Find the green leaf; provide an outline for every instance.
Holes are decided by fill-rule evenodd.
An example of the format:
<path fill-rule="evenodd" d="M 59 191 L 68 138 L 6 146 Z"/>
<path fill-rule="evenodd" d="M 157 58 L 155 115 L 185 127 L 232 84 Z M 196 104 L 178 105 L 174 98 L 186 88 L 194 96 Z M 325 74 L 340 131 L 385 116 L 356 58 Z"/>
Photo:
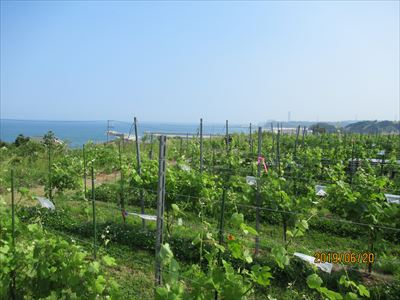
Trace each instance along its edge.
<path fill-rule="evenodd" d="M 338 293 L 328 289 L 325 287 L 320 287 L 316 289 L 320 292 L 320 293 L 324 295 L 330 300 L 340 300 L 344 298 Z"/>
<path fill-rule="evenodd" d="M 240 226 L 240 227 L 246 235 L 249 233 L 254 235 L 258 235 L 258 233 L 255 229 L 250 226 L 246 225 L 245 223 L 241 223 Z"/>
<path fill-rule="evenodd" d="M 358 299 L 358 298 L 357 294 L 356 294 L 352 292 L 348 292 L 345 296 L 345 300 L 354 300 Z"/>
<path fill-rule="evenodd" d="M 141 178 L 136 172 L 133 176 L 134 181 L 137 183 L 141 182 Z"/>
<path fill-rule="evenodd" d="M 92 273 L 96 273 L 95 274 L 99 273 L 100 269 L 100 265 L 97 261 L 93 261 L 95 262 L 90 263 L 89 267 L 89 271 Z"/>
<path fill-rule="evenodd" d="M 288 265 L 289 263 L 289 258 L 287 254 L 287 252 L 285 248 L 281 246 L 277 246 L 273 247 L 271 252 L 276 262 L 281 269 L 283 269 L 285 265 Z"/>
<path fill-rule="evenodd" d="M 171 259 L 171 262 L 169 268 L 169 275 L 171 280 L 174 281 L 178 281 L 179 279 L 179 272 L 180 268 L 179 264 L 175 259 Z"/>
<path fill-rule="evenodd" d="M 231 218 L 232 225 L 235 227 L 240 227 L 243 222 L 244 224 L 244 215 L 241 213 L 234 213 Z"/>
<path fill-rule="evenodd" d="M 157 287 L 156 289 L 156 293 L 155 298 L 156 300 L 163 299 L 168 299 L 168 296 L 169 292 L 166 287 Z"/>
<path fill-rule="evenodd" d="M 357 286 L 359 293 L 361 296 L 365 296 L 369 298 L 370 297 L 370 293 L 369 290 L 363 285 L 361 284 Z"/>
<path fill-rule="evenodd" d="M 322 280 L 318 275 L 314 273 L 314 274 L 309 275 L 306 280 L 308 286 L 312 289 L 316 289 L 320 287 L 323 281 Z"/>
<path fill-rule="evenodd" d="M 111 266 L 115 266 L 116 264 L 115 260 L 114 258 L 107 255 L 105 256 L 103 256 L 102 260 L 103 258 L 103 261 L 107 264 L 105 265 Z"/>
<path fill-rule="evenodd" d="M 10 247 L 7 245 L 3 245 L 5 246 L 0 247 L 0 253 L 8 254 L 6 253 L 9 251 Z"/>
<path fill-rule="evenodd" d="M 29 231 L 32 232 L 37 232 L 39 229 L 40 228 L 38 224 L 30 224 L 27 226 Z"/>
<path fill-rule="evenodd" d="M 270 278 L 273 278 L 271 273 L 269 272 L 270 270 L 271 269 L 267 266 L 260 267 L 259 265 L 254 265 L 251 270 L 252 278 L 259 284 L 263 286 L 267 286 L 270 285 Z"/>
<path fill-rule="evenodd" d="M 22 187 L 18 189 L 18 191 L 21 195 L 26 196 L 30 193 L 30 190 L 29 189 L 25 187 Z"/>
<path fill-rule="evenodd" d="M 160 254 L 159 254 L 162 261 L 166 263 L 170 263 L 168 262 L 173 258 L 173 254 L 168 243 L 161 245 Z"/>
<path fill-rule="evenodd" d="M 242 249 L 239 243 L 235 241 L 231 241 L 228 243 L 228 247 L 231 252 L 233 257 L 237 259 L 241 258 L 242 256 Z"/>
<path fill-rule="evenodd" d="M 96 280 L 95 283 L 95 287 L 96 291 L 98 294 L 102 294 L 105 288 L 106 279 L 101 275 L 99 275 Z"/>
<path fill-rule="evenodd" d="M 253 259 L 248 249 L 245 249 L 243 252 L 243 256 L 246 262 L 248 263 L 252 263 L 253 261 Z"/>
<path fill-rule="evenodd" d="M 179 205 L 173 204 L 171 206 L 173 210 L 176 214 L 180 212 L 180 210 L 178 206 Z"/>
<path fill-rule="evenodd" d="M 216 242 L 215 246 L 220 252 L 224 252 L 225 251 L 225 247 L 217 243 Z"/>
<path fill-rule="evenodd" d="M 301 225 L 304 229 L 308 229 L 309 228 L 307 220 L 303 220 L 301 221 Z"/>
<path fill-rule="evenodd" d="M 200 244 L 201 240 L 202 241 L 200 233 L 199 234 L 198 233 L 192 242 L 192 245 L 195 245 Z"/>

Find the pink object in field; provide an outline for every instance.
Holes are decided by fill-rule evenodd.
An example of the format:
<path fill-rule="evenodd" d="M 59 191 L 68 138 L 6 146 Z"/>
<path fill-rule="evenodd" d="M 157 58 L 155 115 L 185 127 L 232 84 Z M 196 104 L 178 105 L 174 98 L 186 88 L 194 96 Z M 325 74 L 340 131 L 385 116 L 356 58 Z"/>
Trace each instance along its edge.
<path fill-rule="evenodd" d="M 259 157 L 258 158 L 257 164 L 261 164 L 259 163 L 262 162 L 264 167 L 265 172 L 266 172 L 267 174 L 268 170 L 267 166 L 265 162 L 265 158 L 261 156 Z"/>

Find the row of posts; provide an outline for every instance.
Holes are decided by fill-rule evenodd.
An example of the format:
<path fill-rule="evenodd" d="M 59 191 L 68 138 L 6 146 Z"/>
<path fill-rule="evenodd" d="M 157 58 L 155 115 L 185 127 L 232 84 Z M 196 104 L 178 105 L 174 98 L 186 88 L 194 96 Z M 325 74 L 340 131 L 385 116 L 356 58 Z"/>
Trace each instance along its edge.
<path fill-rule="evenodd" d="M 159 259 L 159 253 L 163 240 L 163 224 L 165 201 L 165 185 L 166 163 L 166 136 L 161 134 L 159 148 L 159 168 L 157 194 L 157 227 L 155 251 L 156 251 L 155 281 L 158 286 L 162 283 L 161 269 L 161 263 Z M 260 212 L 259 208 L 261 204 L 260 193 L 261 164 L 259 160 L 257 167 L 256 204 L 256 230 L 260 231 Z M 134 121 L 137 168 L 138 175 L 141 176 L 140 144 L 139 144 L 137 120 L 135 116 Z M 224 187 L 221 205 L 221 215 L 219 224 L 220 242 L 223 242 L 223 216 L 226 194 L 226 190 Z M 200 118 L 200 172 L 203 172 L 203 120 Z M 262 158 L 262 127 L 258 127 L 258 158 Z M 277 149 L 277 164 L 280 173 L 280 163 L 279 158 L 280 156 L 279 139 L 282 128 L 278 132 L 276 145 Z M 225 128 L 226 132 L 226 148 L 228 154 L 230 142 L 229 137 L 229 125 L 227 119 Z M 96 235 L 95 218 L 95 211 L 93 181 L 92 182 L 93 216 L 94 236 Z M 259 255 L 260 242 L 259 237 L 255 236 L 255 254 Z M 250 122 L 250 136 L 249 141 L 251 154 L 253 154 L 252 124 Z M 141 213 L 144 214 L 144 208 L 143 189 L 140 190 L 141 208 Z M 121 157 L 121 148 L 119 143 L 119 151 L 121 175 L 121 184 L 122 186 L 123 177 Z M 300 125 L 296 132 L 295 153 L 296 151 L 300 129 Z M 121 206 L 124 210 L 123 188 L 121 185 Z M 86 193 L 86 160 L 84 155 L 85 189 Z M 96 248 L 96 239 L 94 239 L 94 250 Z M 145 221 L 142 219 L 142 226 L 145 227 Z M 304 140 L 305 128 L 303 131 L 303 142 Z M 85 149 L 82 149 L 85 155 Z M 92 172 L 92 181 L 94 177 Z M 96 249 L 93 255 L 96 255 Z"/>
<path fill-rule="evenodd" d="M 165 185 L 166 163 L 166 136 L 160 136 L 159 161 L 159 168 L 157 194 L 157 229 L 155 251 L 156 249 L 156 261 L 155 276 L 156 284 L 161 284 L 161 263 L 159 257 L 159 253 L 163 240 L 163 227 L 165 200 Z M 94 169 L 92 164 L 91 169 L 91 186 L 92 210 L 93 232 L 93 255 L 96 260 L 97 254 L 97 238 L 96 217 L 95 194 L 95 184 Z M 14 250 L 15 248 L 15 221 L 14 198 L 14 172 L 13 169 L 11 174 L 12 204 L 12 244 Z M 137 167 L 138 176 L 141 176 L 140 144 L 139 144 L 137 120 L 135 116 L 134 120 L 135 136 Z M 225 202 L 226 190 L 224 187 L 221 205 L 221 215 L 219 224 L 220 230 L 219 239 L 222 244 L 223 241 L 223 223 L 224 217 L 223 215 Z M 201 118 L 200 123 L 200 172 L 203 172 L 203 123 Z M 119 143 L 119 156 L 121 183 L 121 208 L 124 209 L 122 160 L 121 153 L 121 143 Z M 85 145 L 83 146 L 84 187 L 85 197 L 87 192 L 87 165 Z M 52 201 L 51 172 L 51 146 L 49 145 L 48 153 L 49 179 L 49 197 Z M 261 157 L 262 128 L 258 127 L 258 156 Z M 227 152 L 229 152 L 229 146 L 230 142 L 229 137 L 228 121 L 226 121 L 226 142 Z M 144 214 L 144 208 L 143 189 L 140 190 L 141 206 L 141 213 Z M 257 190 L 256 206 L 259 206 L 260 199 L 259 194 L 260 185 L 258 183 Z M 256 229 L 259 230 L 259 211 L 257 208 L 256 215 Z M 15 295 L 15 276 L 13 276 L 12 287 L 12 295 Z M 250 146 L 252 152 L 253 148 L 251 129 L 250 123 Z M 256 236 L 256 253 L 258 253 L 259 247 L 259 238 Z M 259 163 L 256 176 L 260 179 L 261 167 Z M 145 227 L 145 221 L 142 219 L 142 226 Z"/>
<path fill-rule="evenodd" d="M 161 284 L 161 264 L 159 260 L 159 254 L 160 248 L 163 242 L 163 219 L 165 203 L 165 183 L 166 161 L 166 136 L 160 135 L 159 162 L 159 175 L 157 193 L 157 220 L 156 253 L 156 268 L 155 276 L 156 284 Z M 95 197 L 93 165 L 91 169 L 92 189 L 91 193 L 93 216 L 93 254 L 96 259 L 97 243 Z M 138 136 L 138 128 L 136 116 L 134 119 L 135 139 L 136 150 L 137 170 L 139 176 L 142 176 L 140 152 L 140 142 Z M 259 231 L 260 225 L 260 213 L 258 207 L 260 207 L 260 184 L 258 183 L 256 193 L 256 230 Z M 123 176 L 121 150 L 121 145 L 119 142 L 119 155 L 121 183 L 121 189 L 120 202 L 122 210 L 125 209 L 123 193 Z M 200 172 L 202 172 L 204 167 L 203 154 L 203 120 L 200 118 Z M 85 147 L 83 145 L 84 179 L 84 190 L 86 196 L 87 190 L 87 165 Z M 51 147 L 49 146 L 48 156 L 49 164 L 49 197 L 52 201 L 51 174 Z M 229 130 L 229 124 L 227 119 L 226 122 L 225 131 L 226 148 L 228 154 L 230 147 Z M 258 126 L 258 157 L 261 158 L 262 140 L 262 128 Z M 220 241 L 222 244 L 223 238 L 222 232 L 223 230 L 223 215 L 221 215 L 219 227 L 220 233 Z M 252 124 L 250 122 L 250 136 L 249 141 L 251 154 L 253 154 Z M 144 214 L 144 200 L 143 189 L 140 190 L 141 208 L 141 213 Z M 279 157 L 279 136 L 282 129 L 278 130 L 277 141 L 278 170 L 280 168 Z M 256 256 L 259 252 L 259 236 L 255 237 L 255 250 Z M 260 181 L 261 173 L 261 164 L 258 162 L 257 171 L 257 182 Z M 226 189 L 224 188 L 221 211 L 224 211 Z M 296 133 L 296 139 L 295 148 L 296 150 L 300 129 L 300 125 Z M 145 220 L 142 220 L 142 227 L 145 228 Z M 152 158 L 152 147 L 149 154 Z M 304 140 L 305 129 L 303 132 L 303 144 Z M 14 204 L 13 206 L 13 221 L 14 219 Z M 151 134 L 151 144 L 153 136 Z"/>

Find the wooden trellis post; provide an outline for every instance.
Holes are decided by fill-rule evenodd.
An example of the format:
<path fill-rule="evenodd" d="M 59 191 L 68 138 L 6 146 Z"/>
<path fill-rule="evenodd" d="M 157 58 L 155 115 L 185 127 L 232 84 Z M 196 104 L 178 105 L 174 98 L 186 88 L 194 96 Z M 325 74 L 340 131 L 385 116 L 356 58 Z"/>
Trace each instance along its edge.
<path fill-rule="evenodd" d="M 300 125 L 298 125 L 296 132 L 295 146 L 294 149 L 294 156 L 296 157 L 297 148 L 299 135 L 300 131 Z"/>
<path fill-rule="evenodd" d="M 84 177 L 84 196 L 86 200 L 87 188 L 87 165 L 86 158 L 85 145 L 84 143 L 82 148 L 83 154 L 83 161 L 84 175 L 83 173 Z"/>
<path fill-rule="evenodd" d="M 14 169 L 11 169 L 11 205 L 12 211 L 11 209 L 12 219 L 12 239 L 11 243 L 13 256 L 15 260 L 15 257 L 16 253 L 15 252 L 15 189 L 14 184 L 15 186 L 14 177 Z M 16 299 L 16 272 L 14 268 L 11 271 L 11 286 L 10 284 L 11 292 L 11 297 L 13 300 Z"/>
<path fill-rule="evenodd" d="M 226 127 L 225 125 L 226 133 L 226 148 L 228 154 L 229 151 L 229 133 L 228 120 L 226 120 Z"/>
<path fill-rule="evenodd" d="M 156 260 L 155 269 L 155 282 L 156 286 L 161 285 L 162 281 L 161 265 L 161 261 L 159 255 L 161 247 L 163 243 L 164 212 L 165 200 L 165 186 L 166 164 L 166 136 L 162 135 L 160 136 L 159 153 L 159 168 L 158 175 L 157 198 L 157 219 L 156 230 L 155 253 L 155 262 Z"/>
<path fill-rule="evenodd" d="M 250 122 L 249 129 L 249 145 L 250 149 L 251 165 L 251 170 L 252 176 L 254 173 L 254 168 L 253 164 L 254 154 L 253 156 L 254 152 L 253 144 L 252 133 L 252 125 Z"/>
<path fill-rule="evenodd" d="M 137 170 L 138 174 L 141 178 L 142 174 L 141 166 L 140 151 L 140 145 L 139 141 L 138 132 L 137 118 L 135 117 L 134 116 L 134 120 L 135 140 L 136 150 Z M 144 206 L 144 195 L 142 187 L 140 190 L 140 195 L 141 213 L 143 214 L 145 213 Z M 142 229 L 146 228 L 145 227 L 145 221 L 146 220 L 142 219 Z"/>
<path fill-rule="evenodd" d="M 272 141 L 271 156 L 271 160 L 275 162 L 275 167 L 276 165 L 276 158 L 274 157 L 275 155 L 275 140 L 274 127 L 272 121 L 271 123 L 271 129 Z"/>
<path fill-rule="evenodd" d="M 304 125 L 303 129 L 302 138 L 302 147 L 304 147 L 305 137 L 306 132 L 306 128 Z"/>
<path fill-rule="evenodd" d="M 52 193 L 52 176 L 51 159 L 51 141 L 49 141 L 48 148 L 48 180 L 49 188 L 48 186 L 49 192 L 49 199 L 52 200 L 53 200 Z"/>
<path fill-rule="evenodd" d="M 91 169 L 91 190 L 92 202 L 92 206 L 93 226 L 93 251 L 94 259 L 96 259 L 97 249 L 97 237 L 96 218 L 95 198 L 95 186 L 94 181 L 95 183 L 94 173 L 94 169 L 92 164 Z"/>
<path fill-rule="evenodd" d="M 153 133 L 151 133 L 150 136 L 150 144 L 149 159 L 152 160 L 153 158 Z"/>
<path fill-rule="evenodd" d="M 204 171 L 203 170 L 203 120 L 201 117 L 200 122 L 200 172 Z"/>
<path fill-rule="evenodd" d="M 120 177 L 120 205 L 123 213 L 125 209 L 124 194 L 124 185 L 123 181 L 124 179 L 122 165 L 122 161 L 121 146 L 121 142 L 120 140 L 118 144 L 119 158 Z M 123 217 L 123 220 L 125 224 L 125 217 Z"/>
<path fill-rule="evenodd" d="M 257 175 L 257 179 L 256 184 L 257 182 L 256 191 L 256 229 L 258 233 L 260 229 L 260 213 L 259 209 L 260 205 L 260 197 L 261 177 L 261 163 L 260 159 L 262 154 L 261 155 L 262 143 L 262 128 L 258 126 L 258 156 Z M 260 240 L 258 234 L 255 238 L 255 255 L 258 255 L 259 251 L 259 244 Z"/>

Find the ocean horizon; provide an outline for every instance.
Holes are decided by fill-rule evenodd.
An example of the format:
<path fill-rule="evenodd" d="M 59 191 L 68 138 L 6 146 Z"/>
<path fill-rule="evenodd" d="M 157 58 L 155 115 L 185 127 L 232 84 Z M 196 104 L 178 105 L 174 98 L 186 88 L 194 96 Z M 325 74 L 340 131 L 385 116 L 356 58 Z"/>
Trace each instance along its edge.
<path fill-rule="evenodd" d="M 0 140 L 7 142 L 14 142 L 19 133 L 29 137 L 41 137 L 49 131 L 53 131 L 56 137 L 66 142 L 72 147 L 78 147 L 90 141 L 99 143 L 107 141 L 108 120 L 88 121 L 65 121 L 43 120 L 28 120 L 6 119 L 0 119 Z M 179 134 L 197 134 L 199 130 L 199 123 L 178 123 L 166 122 L 162 123 L 156 122 L 142 122 L 138 121 L 138 134 L 141 138 L 145 132 Z M 119 121 L 110 121 L 110 129 L 119 132 L 134 135 L 133 122 Z M 203 131 L 204 135 L 215 134 L 225 134 L 225 123 L 203 123 Z M 234 124 L 229 125 L 229 132 L 248 132 L 248 125 Z"/>

